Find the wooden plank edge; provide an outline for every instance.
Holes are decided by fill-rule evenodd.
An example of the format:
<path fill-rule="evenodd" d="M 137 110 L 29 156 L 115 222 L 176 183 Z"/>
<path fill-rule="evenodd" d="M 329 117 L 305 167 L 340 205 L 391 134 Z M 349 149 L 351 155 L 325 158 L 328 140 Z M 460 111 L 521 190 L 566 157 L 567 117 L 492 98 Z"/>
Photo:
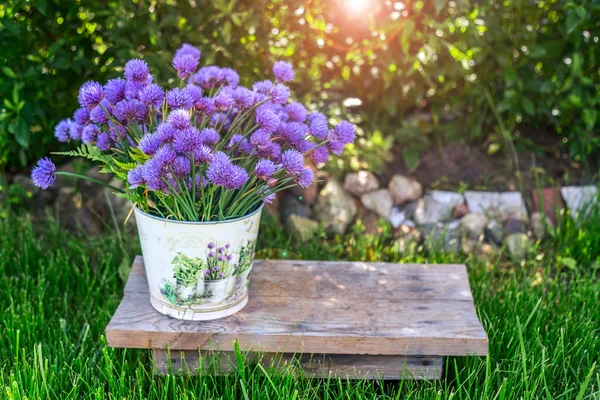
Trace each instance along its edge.
<path fill-rule="evenodd" d="M 247 364 L 252 365 L 260 363 L 269 374 L 286 374 L 299 375 L 311 378 L 327 378 L 385 380 L 397 380 L 401 379 L 420 380 L 430 380 L 441 379 L 443 367 L 443 357 L 439 356 L 408 357 L 402 356 L 358 355 L 339 354 L 335 355 L 325 354 L 302 355 L 289 353 L 261 353 L 245 352 L 243 356 Z M 206 374 L 223 375 L 237 371 L 238 366 L 234 352 L 223 352 L 185 351 L 153 349 L 153 365 L 157 374 Z"/>

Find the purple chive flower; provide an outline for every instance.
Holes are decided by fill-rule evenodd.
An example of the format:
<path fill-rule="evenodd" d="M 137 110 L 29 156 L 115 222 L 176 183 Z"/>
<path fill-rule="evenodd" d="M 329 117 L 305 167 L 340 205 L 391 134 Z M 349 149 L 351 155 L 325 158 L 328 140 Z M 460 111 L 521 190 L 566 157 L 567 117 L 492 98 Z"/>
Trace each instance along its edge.
<path fill-rule="evenodd" d="M 194 106 L 195 105 L 201 101 L 202 97 L 202 88 L 196 85 L 192 84 L 188 84 L 183 90 L 185 92 L 192 98 L 193 102 Z"/>
<path fill-rule="evenodd" d="M 328 122 L 326 117 L 322 114 L 317 112 L 313 112 L 308 116 L 310 134 L 314 137 L 318 139 L 322 140 L 326 138 L 328 133 Z"/>
<path fill-rule="evenodd" d="M 169 146 L 165 145 L 166 146 L 162 146 L 155 152 L 153 160 L 157 163 L 157 166 L 165 167 L 171 165 L 175 160 L 177 156 L 176 152 Z"/>
<path fill-rule="evenodd" d="M 90 121 L 90 111 L 86 108 L 80 108 L 74 113 L 73 118 L 74 122 L 80 125 L 87 125 Z"/>
<path fill-rule="evenodd" d="M 190 127 L 190 115 L 189 111 L 182 109 L 178 109 L 171 112 L 167 117 L 167 121 L 170 125 L 179 130 L 183 130 Z"/>
<path fill-rule="evenodd" d="M 200 133 L 197 128 L 193 127 L 189 127 L 185 129 L 177 132 L 173 141 L 173 148 L 178 152 L 185 153 L 193 151 L 195 149 L 199 148 L 202 144 Z"/>
<path fill-rule="evenodd" d="M 210 274 L 210 270 L 208 269 L 207 268 L 204 272 L 205 275 L 209 275 Z"/>
<path fill-rule="evenodd" d="M 163 143 L 161 141 L 157 134 L 146 133 L 138 143 L 139 150 L 140 149 L 147 155 L 153 155 Z"/>
<path fill-rule="evenodd" d="M 91 121 L 97 124 L 103 124 L 109 121 L 109 117 L 105 111 L 105 108 L 109 113 L 112 108 L 109 102 L 104 100 L 98 105 L 89 111 L 89 117 Z"/>
<path fill-rule="evenodd" d="M 218 250 L 217 250 L 219 254 L 223 254 L 225 249 L 223 248 L 225 247 L 219 247 Z"/>
<path fill-rule="evenodd" d="M 230 249 L 231 245 L 228 243 L 224 245 L 225 249 Z"/>
<path fill-rule="evenodd" d="M 137 100 L 123 100 L 115 105 L 113 111 L 114 114 L 122 123 L 127 124 L 131 122 L 143 122 L 146 118 L 147 113 L 147 109 L 145 105 L 141 102 Z"/>
<path fill-rule="evenodd" d="M 109 121 L 109 131 L 108 133 L 112 140 L 116 142 L 117 142 L 125 138 L 129 140 L 130 144 L 132 147 L 136 147 L 135 143 L 132 143 L 132 139 L 127 137 L 127 133 L 124 127 L 117 123 L 115 123 L 111 121 L 110 123 Z"/>
<path fill-rule="evenodd" d="M 311 186 L 314 181 L 315 178 L 314 173 L 311 168 L 304 168 L 304 169 L 295 179 L 296 183 L 301 187 L 303 188 L 307 188 Z"/>
<path fill-rule="evenodd" d="M 80 140 L 82 136 L 83 129 L 85 128 L 85 125 L 81 125 L 77 123 L 71 123 L 69 131 L 69 135 L 72 140 Z"/>
<path fill-rule="evenodd" d="M 110 103 L 115 104 L 125 99 L 125 95 L 126 81 L 120 78 L 114 78 L 116 79 L 111 79 L 106 83 L 104 87 L 105 97 Z"/>
<path fill-rule="evenodd" d="M 112 141 L 109 135 L 105 132 L 101 132 L 100 134 L 99 132 L 96 142 L 96 146 L 102 151 L 108 151 L 111 149 L 112 145 Z"/>
<path fill-rule="evenodd" d="M 94 144 L 100 132 L 100 130 L 98 126 L 91 124 L 89 125 L 88 125 L 83 129 L 81 138 L 83 143 L 86 144 Z"/>
<path fill-rule="evenodd" d="M 81 86 L 78 96 L 78 100 L 81 106 L 88 109 L 92 109 L 100 103 L 104 97 L 104 92 L 102 87 L 99 83 L 92 81 L 88 81 Z"/>
<path fill-rule="evenodd" d="M 196 60 L 200 60 L 201 55 L 201 51 L 192 45 L 188 44 L 184 44 L 176 51 L 175 56 L 187 54 L 193 56 Z"/>
<path fill-rule="evenodd" d="M 204 97 L 206 98 L 201 98 L 200 101 L 196 102 L 194 106 L 195 106 L 196 111 L 202 116 L 210 116 L 216 112 L 217 111 L 215 105 L 214 107 L 214 102 L 213 98 L 208 98 Z"/>
<path fill-rule="evenodd" d="M 296 175 L 301 173 L 304 169 L 304 158 L 300 152 L 294 149 L 288 149 L 282 153 L 281 158 L 281 162 L 284 169 L 291 175 Z"/>
<path fill-rule="evenodd" d="M 238 86 L 240 80 L 239 75 L 236 71 L 230 68 L 222 68 L 221 71 L 223 76 L 223 80 L 225 84 L 230 86 L 234 88 Z"/>
<path fill-rule="evenodd" d="M 341 121 L 334 129 L 335 134 L 340 141 L 345 144 L 350 144 L 355 140 L 356 136 L 356 130 L 354 125 L 347 121 Z"/>
<path fill-rule="evenodd" d="M 256 111 L 256 121 L 259 126 L 269 132 L 274 132 L 280 124 L 280 120 L 272 109 L 269 105 L 263 103 Z"/>
<path fill-rule="evenodd" d="M 49 158 L 46 157 L 39 160 L 37 164 L 32 170 L 31 174 L 32 180 L 35 186 L 45 190 L 49 188 L 54 182 L 56 178 L 56 167 Z"/>
<path fill-rule="evenodd" d="M 275 193 L 271 193 L 263 199 L 263 202 L 266 204 L 272 204 L 276 197 L 276 195 Z"/>
<path fill-rule="evenodd" d="M 188 109 L 194 107 L 194 100 L 190 94 L 186 91 L 176 88 L 167 92 L 166 97 L 167 104 L 170 109 Z"/>
<path fill-rule="evenodd" d="M 227 189 L 237 189 L 241 188 L 248 178 L 247 173 L 242 167 L 233 164 L 228 156 L 224 153 L 220 152 L 215 152 L 212 157 L 209 168 L 207 170 L 207 178 L 216 185 L 224 187 Z"/>
<path fill-rule="evenodd" d="M 219 255 L 218 257 L 218 261 L 222 262 L 223 260 L 224 262 L 225 258 L 223 255 Z"/>
<path fill-rule="evenodd" d="M 200 133 L 200 139 L 203 144 L 208 145 L 213 145 L 219 142 L 220 138 L 220 136 L 215 129 L 211 128 L 204 128 Z"/>
<path fill-rule="evenodd" d="M 70 128 L 73 123 L 71 119 L 63 119 L 56 125 L 54 134 L 57 139 L 61 142 L 67 142 L 71 139 L 70 134 Z"/>
<path fill-rule="evenodd" d="M 338 136 L 335 132 L 334 130 L 330 130 L 327 136 L 328 143 L 327 141 L 326 145 L 327 149 L 332 153 L 336 155 L 340 155 L 343 151 L 345 147 L 346 143 L 343 142 Z"/>
<path fill-rule="evenodd" d="M 288 116 L 289 120 L 295 122 L 303 122 L 306 120 L 307 114 L 306 108 L 301 104 L 297 102 L 292 102 L 284 107 L 284 111 Z"/>
<path fill-rule="evenodd" d="M 221 112 L 228 111 L 235 103 L 235 102 L 230 91 L 223 88 L 214 98 L 214 104 L 217 110 Z"/>
<path fill-rule="evenodd" d="M 199 59 L 193 55 L 185 53 L 179 53 L 173 58 L 172 65 L 177 71 L 178 76 L 180 79 L 184 79 L 193 74 L 196 70 L 198 66 Z"/>
<path fill-rule="evenodd" d="M 242 86 L 238 86 L 233 92 L 233 98 L 237 107 L 243 109 L 247 109 L 251 108 L 254 104 L 255 98 L 255 94 L 251 90 L 247 88 Z"/>
<path fill-rule="evenodd" d="M 266 157 L 272 159 L 278 159 L 281 155 L 282 150 L 280 145 L 276 143 L 272 142 L 271 142 L 269 146 L 268 146 L 264 149 L 260 150 L 258 153 L 259 156 Z"/>
<path fill-rule="evenodd" d="M 307 141 L 308 140 L 302 139 L 298 145 L 296 146 L 297 150 L 301 152 L 304 155 L 309 152 L 313 150 L 317 145 L 316 143 Z"/>
<path fill-rule="evenodd" d="M 277 170 L 276 164 L 272 161 L 268 159 L 260 159 L 257 163 L 255 169 L 255 173 L 260 179 L 267 180 L 272 177 Z"/>
<path fill-rule="evenodd" d="M 290 81 L 294 79 L 294 72 L 292 64 L 284 61 L 277 61 L 273 67 L 273 72 L 278 83 L 279 82 L 286 82 Z"/>
<path fill-rule="evenodd" d="M 174 127 L 167 123 L 161 123 L 158 127 L 155 133 L 161 144 L 172 143 L 177 133 L 177 131 Z"/>
<path fill-rule="evenodd" d="M 202 145 L 195 149 L 194 149 L 192 153 L 194 158 L 194 163 L 197 165 L 201 164 L 205 162 L 210 162 L 212 156 L 210 148 L 204 145 Z"/>
<path fill-rule="evenodd" d="M 185 176 L 189 174 L 191 167 L 190 162 L 188 158 L 183 156 L 178 156 L 175 160 L 173 164 L 173 170 L 176 176 L 180 178 Z"/>
<path fill-rule="evenodd" d="M 125 99 L 134 100 L 138 100 L 140 94 L 142 90 L 145 86 L 145 84 L 139 82 L 133 81 L 127 81 L 125 85 Z"/>
<path fill-rule="evenodd" d="M 215 244 L 212 242 L 210 242 L 207 247 L 212 250 L 213 249 L 215 248 Z"/>
<path fill-rule="evenodd" d="M 226 255 L 225 257 L 227 261 L 231 261 L 233 257 L 231 254 Z"/>
<path fill-rule="evenodd" d="M 212 270 L 214 271 L 212 272 L 218 272 L 220 270 L 219 266 L 214 266 Z M 218 260 L 221 261 L 223 260 Z"/>
<path fill-rule="evenodd" d="M 206 89 L 210 89 L 217 88 L 222 85 L 224 79 L 224 75 L 220 68 L 213 66 L 207 66 L 200 69 L 192 78 L 193 82 L 197 84 Z"/>
<path fill-rule="evenodd" d="M 148 66 L 145 61 L 137 59 L 132 59 L 126 63 L 124 71 L 124 75 L 127 80 L 135 82 L 144 83 L 148 81 L 149 75 L 149 71 Z"/>
<path fill-rule="evenodd" d="M 139 165 L 134 169 L 129 171 L 128 174 L 128 178 L 129 188 L 132 189 L 136 188 L 145 183 L 143 175 L 143 166 Z"/>
<path fill-rule="evenodd" d="M 255 83 L 252 88 L 254 92 L 256 92 L 265 95 L 269 95 L 272 88 L 273 88 L 273 84 L 271 81 L 267 80 L 263 80 Z"/>
<path fill-rule="evenodd" d="M 250 137 L 250 144 L 259 151 L 263 150 L 269 146 L 271 142 L 271 134 L 267 131 L 261 128 L 252 133 Z"/>
<path fill-rule="evenodd" d="M 294 122 L 283 124 L 282 128 L 280 131 L 280 136 L 285 142 L 291 146 L 298 147 L 302 141 L 306 136 L 308 132 L 308 128 L 305 124 Z"/>
<path fill-rule="evenodd" d="M 287 103 L 288 100 L 290 95 L 290 89 L 286 86 L 282 84 L 277 84 L 272 88 L 270 93 L 271 97 L 271 99 L 274 103 L 283 104 Z"/>
<path fill-rule="evenodd" d="M 151 84 L 141 89 L 138 96 L 140 101 L 150 108 L 150 106 L 159 107 L 162 105 L 164 97 L 164 92 L 160 85 L 156 84 Z"/>
<path fill-rule="evenodd" d="M 165 171 L 164 166 L 159 164 L 159 162 L 155 159 L 151 159 L 143 165 L 142 173 L 143 179 L 145 183 L 147 188 L 152 191 L 160 191 L 165 190 L 167 186 L 163 179 L 164 179 L 166 175 Z"/>

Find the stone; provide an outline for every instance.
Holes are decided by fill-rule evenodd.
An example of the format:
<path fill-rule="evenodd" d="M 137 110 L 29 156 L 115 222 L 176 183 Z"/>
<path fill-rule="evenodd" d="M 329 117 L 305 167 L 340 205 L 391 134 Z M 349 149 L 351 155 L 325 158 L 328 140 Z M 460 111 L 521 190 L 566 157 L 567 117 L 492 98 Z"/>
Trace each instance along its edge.
<path fill-rule="evenodd" d="M 543 211 L 556 225 L 558 218 L 557 211 L 566 209 L 566 205 L 560 192 L 560 188 L 545 188 L 540 191 L 537 189 L 533 189 L 532 192 L 533 205 L 534 211 L 539 212 Z"/>
<path fill-rule="evenodd" d="M 598 191 L 596 187 L 592 185 L 586 186 L 566 186 L 561 188 L 561 193 L 566 205 L 571 211 L 571 217 L 574 218 L 579 213 L 586 213 L 589 206 L 597 202 L 598 198 Z"/>
<path fill-rule="evenodd" d="M 417 180 L 400 175 L 394 175 L 391 179 L 388 186 L 389 189 L 396 205 L 404 204 L 404 203 L 417 200 L 421 197 L 423 192 L 422 186 Z"/>
<path fill-rule="evenodd" d="M 449 206 L 450 210 L 459 205 L 464 204 L 464 196 L 456 192 L 435 190 L 429 192 L 428 195 L 432 197 L 436 202 L 447 205 Z"/>
<path fill-rule="evenodd" d="M 290 234 L 295 235 L 300 239 L 304 241 L 310 240 L 319 230 L 319 223 L 313 220 L 294 214 L 291 214 L 287 220 L 286 226 Z"/>
<path fill-rule="evenodd" d="M 537 239 L 542 240 L 546 238 L 549 229 L 554 226 L 552 220 L 547 216 L 545 216 L 538 212 L 536 212 L 531 215 L 531 222 L 532 230 L 534 235 Z"/>
<path fill-rule="evenodd" d="M 318 220 L 323 223 L 328 232 L 340 234 L 344 232 L 347 227 L 355 217 L 357 212 L 357 208 L 352 197 L 345 191 L 340 183 L 335 180 L 330 180 L 323 188 L 320 192 L 315 208 L 315 214 Z"/>
<path fill-rule="evenodd" d="M 505 231 L 503 227 L 497 220 L 493 219 L 488 222 L 485 231 L 485 238 L 489 241 L 493 242 L 497 244 L 500 244 L 505 235 Z"/>
<path fill-rule="evenodd" d="M 526 234 L 520 233 L 514 233 L 507 236 L 504 240 L 504 242 L 511 258 L 516 261 L 520 261 L 526 258 L 528 252 L 529 246 L 529 240 Z"/>
<path fill-rule="evenodd" d="M 505 221 L 504 226 L 505 230 L 507 234 L 520 233 L 526 233 L 528 229 L 527 224 L 523 221 L 518 219 L 510 218 Z"/>
<path fill-rule="evenodd" d="M 443 222 L 451 219 L 451 214 L 452 206 L 448 204 L 444 204 L 437 201 L 430 195 L 426 195 L 426 196 L 418 200 L 412 214 L 412 218 L 419 226 L 435 224 L 439 222 Z"/>
<path fill-rule="evenodd" d="M 390 222 L 391 217 L 391 213 L 393 205 L 393 200 L 389 190 L 385 189 L 380 189 L 361 195 L 361 201 L 365 208 L 374 212 L 380 216 Z"/>
<path fill-rule="evenodd" d="M 471 213 L 464 216 L 460 221 L 460 234 L 468 238 L 477 240 L 483 235 L 487 225 L 489 221 L 487 217 L 483 214 Z"/>
<path fill-rule="evenodd" d="M 280 215 L 281 221 L 285 224 L 291 215 L 298 215 L 305 218 L 311 218 L 311 211 L 309 207 L 301 202 L 297 197 L 290 193 L 286 193 L 286 195 L 281 199 Z"/>
<path fill-rule="evenodd" d="M 432 225 L 428 225 L 424 227 L 425 243 L 430 250 L 442 250 L 454 253 L 459 252 L 460 242 L 459 220 L 456 220 L 449 223 L 445 223 L 439 222 Z"/>
<path fill-rule="evenodd" d="M 409 220 L 408 218 L 407 211 L 395 207 L 391 209 L 390 220 L 390 224 L 391 222 L 393 228 L 397 228 L 402 225 L 405 221 Z"/>
<path fill-rule="evenodd" d="M 344 182 L 343 186 L 345 190 L 351 194 L 356 196 L 360 196 L 366 193 L 379 189 L 380 185 L 378 180 L 374 174 L 370 172 L 366 171 L 358 171 L 360 172 L 351 173 L 346 176 Z"/>
<path fill-rule="evenodd" d="M 489 217 L 498 219 L 504 221 L 511 218 L 523 220 L 527 220 L 528 216 L 524 201 L 520 192 L 488 192 L 466 191 L 464 195 L 467 205 L 471 213 L 485 214 Z"/>
<path fill-rule="evenodd" d="M 468 214 L 470 212 L 466 204 L 464 202 L 453 207 L 452 212 L 452 217 L 455 219 L 459 219 L 463 217 Z"/>

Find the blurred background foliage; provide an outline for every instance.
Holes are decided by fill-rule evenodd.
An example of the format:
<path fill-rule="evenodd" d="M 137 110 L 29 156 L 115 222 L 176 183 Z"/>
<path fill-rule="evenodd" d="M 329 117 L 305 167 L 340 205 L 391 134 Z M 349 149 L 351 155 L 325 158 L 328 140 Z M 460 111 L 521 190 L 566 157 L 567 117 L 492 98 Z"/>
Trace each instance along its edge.
<path fill-rule="evenodd" d="M 299 99 L 326 110 L 332 119 L 349 117 L 360 126 L 360 139 L 336 167 L 340 170 L 367 168 L 378 170 L 399 154 L 409 170 L 417 165 L 421 154 L 432 146 L 450 142 L 479 143 L 490 154 L 513 147 L 542 148 L 548 137 L 573 159 L 596 169 L 600 150 L 599 63 L 600 0 L 476 0 L 472 1 L 284 0 L 217 0 L 209 3 L 198 0 L 127 0 L 113 1 L 69 0 L 2 1 L 0 7 L 0 170 L 22 170 L 44 154 L 60 147 L 53 137 L 54 125 L 75 111 L 77 90 L 82 83 L 93 78 L 102 82 L 121 73 L 125 61 L 141 55 L 154 69 L 161 82 L 171 77 L 170 62 L 174 51 L 186 41 L 203 49 L 203 65 L 213 63 L 238 69 L 245 85 L 271 75 L 270 68 L 274 61 L 282 58 L 295 64 L 297 76 L 292 86 Z"/>

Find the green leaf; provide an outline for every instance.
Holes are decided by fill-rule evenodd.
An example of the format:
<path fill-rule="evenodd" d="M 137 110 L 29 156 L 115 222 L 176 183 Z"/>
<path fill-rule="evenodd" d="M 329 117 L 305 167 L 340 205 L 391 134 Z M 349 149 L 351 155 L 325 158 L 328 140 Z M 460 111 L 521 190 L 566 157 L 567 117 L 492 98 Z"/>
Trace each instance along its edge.
<path fill-rule="evenodd" d="M 531 116 L 535 115 L 535 109 L 534 105 L 528 98 L 524 97 L 522 98 L 521 99 L 521 103 L 525 112 L 529 115 Z"/>
<path fill-rule="evenodd" d="M 505 70 L 503 76 L 504 74 L 504 80 L 507 86 L 511 87 L 512 86 L 513 86 L 517 79 L 517 73 L 515 69 L 511 66 L 508 66 Z"/>
<path fill-rule="evenodd" d="M 27 148 L 30 142 L 30 133 L 29 128 L 26 122 L 22 118 L 18 118 L 14 126 L 13 133 L 17 141 L 22 147 Z"/>
<path fill-rule="evenodd" d="M 6 66 L 1 66 L 0 68 L 6 76 L 13 79 L 17 78 L 16 74 L 10 68 Z"/>
<path fill-rule="evenodd" d="M 596 110 L 592 109 L 584 109 L 582 114 L 582 118 L 585 124 L 588 131 L 591 131 L 594 127 L 596 123 L 597 119 L 598 113 Z"/>
<path fill-rule="evenodd" d="M 402 150 L 402 154 L 404 163 L 409 170 L 415 170 L 418 166 L 420 161 L 420 157 L 421 153 L 416 149 L 412 146 L 407 146 Z"/>

